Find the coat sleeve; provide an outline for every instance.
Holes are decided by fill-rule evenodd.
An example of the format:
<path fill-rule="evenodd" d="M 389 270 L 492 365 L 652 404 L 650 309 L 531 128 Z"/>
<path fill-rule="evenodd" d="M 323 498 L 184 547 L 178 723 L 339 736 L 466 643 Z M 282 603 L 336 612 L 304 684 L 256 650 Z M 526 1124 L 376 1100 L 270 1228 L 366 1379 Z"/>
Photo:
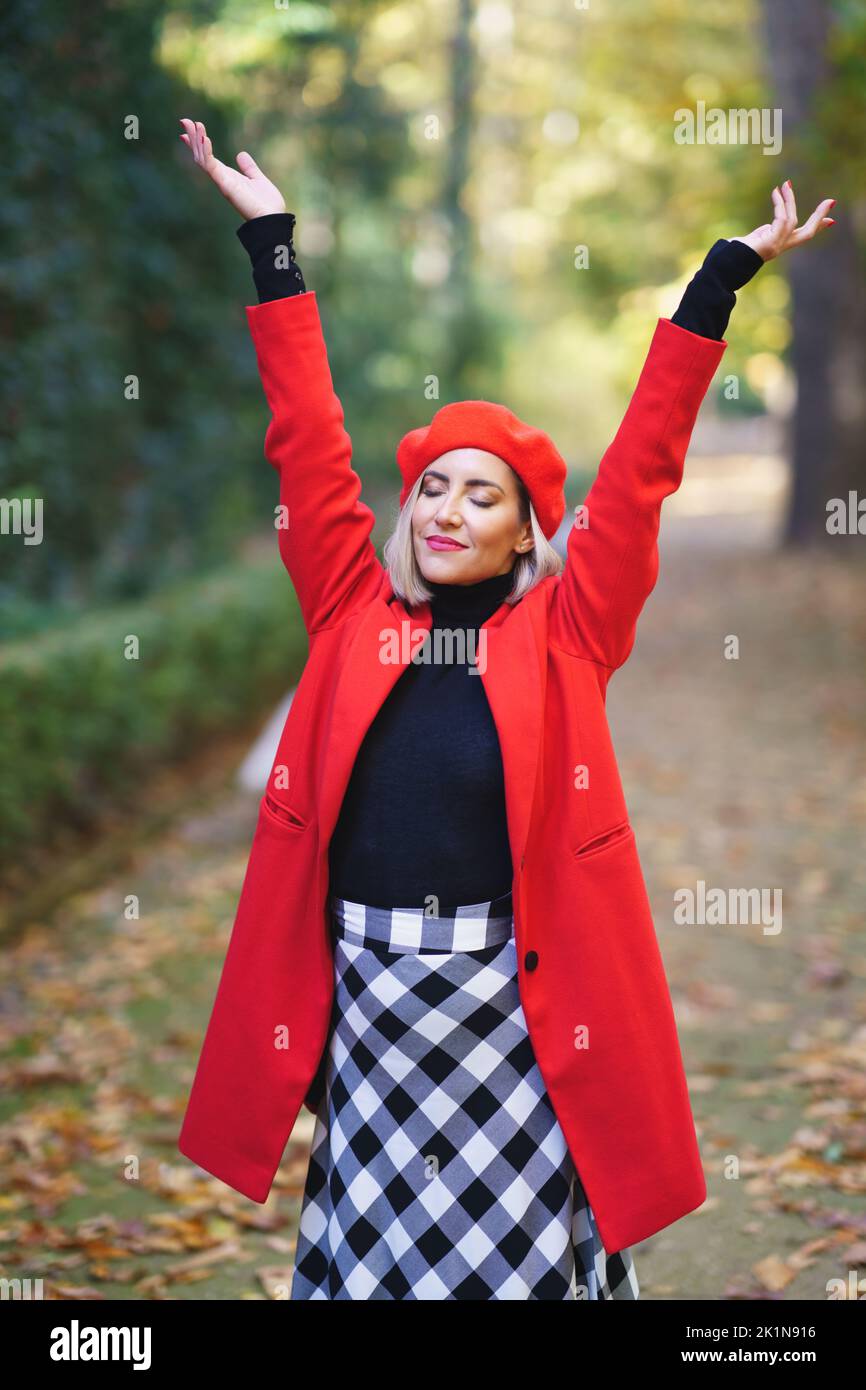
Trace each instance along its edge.
<path fill-rule="evenodd" d="M 344 425 L 344 412 L 334 389 L 315 291 L 307 292 L 245 307 L 264 391 L 271 413 L 264 444 L 265 456 L 280 475 L 279 552 L 294 585 L 308 635 L 337 622 L 374 598 L 384 572 L 370 538 L 376 517 L 360 499 L 361 481 L 351 465 L 352 444 Z"/>
<path fill-rule="evenodd" d="M 633 647 L 638 617 L 657 580 L 659 560 L 657 542 L 662 501 L 680 486 L 686 453 L 698 412 L 728 342 L 704 338 L 660 317 L 635 390 L 617 434 L 605 452 L 595 480 L 568 536 L 566 564 L 551 607 L 551 638 L 564 648 L 614 670 L 625 662 Z"/>

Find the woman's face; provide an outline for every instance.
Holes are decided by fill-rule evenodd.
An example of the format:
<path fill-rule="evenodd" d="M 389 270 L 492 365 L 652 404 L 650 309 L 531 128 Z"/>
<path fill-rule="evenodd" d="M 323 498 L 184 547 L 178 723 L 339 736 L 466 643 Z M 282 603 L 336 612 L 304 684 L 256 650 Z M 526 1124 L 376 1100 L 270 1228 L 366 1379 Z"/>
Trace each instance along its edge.
<path fill-rule="evenodd" d="M 426 469 L 412 515 L 414 553 L 423 577 L 434 582 L 469 584 L 509 571 L 518 556 L 532 549 L 531 523 L 520 523 L 517 481 L 511 467 L 496 455 L 478 448 L 459 448 L 443 454 Z"/>

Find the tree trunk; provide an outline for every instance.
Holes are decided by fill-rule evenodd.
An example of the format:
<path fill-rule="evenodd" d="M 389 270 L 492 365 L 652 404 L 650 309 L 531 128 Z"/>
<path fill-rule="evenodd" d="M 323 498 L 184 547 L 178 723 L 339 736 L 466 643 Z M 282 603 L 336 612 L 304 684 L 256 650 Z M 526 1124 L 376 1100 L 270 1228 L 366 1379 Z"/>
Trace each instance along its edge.
<path fill-rule="evenodd" d="M 847 211 L 843 209 L 838 224 L 787 259 L 793 304 L 791 361 L 796 383 L 796 404 L 790 426 L 789 448 L 792 467 L 792 486 L 782 543 L 795 546 L 827 540 L 827 501 L 833 497 L 845 497 L 861 473 L 860 455 L 866 426 L 863 384 L 866 379 L 866 305 L 858 250 Z M 798 215 L 801 224 L 822 197 L 832 196 L 832 169 L 817 168 L 807 152 L 822 95 L 831 88 L 835 77 L 828 54 L 833 12 L 825 0 L 762 0 L 767 60 L 777 103 L 782 110 L 784 148 L 778 182 L 790 177 L 799 196 Z M 803 204 L 803 189 L 810 188 L 808 205 Z"/>
<path fill-rule="evenodd" d="M 448 379 L 453 383 L 461 380 L 476 351 L 475 301 L 472 272 L 473 256 L 473 226 L 463 196 L 469 174 L 472 131 L 474 114 L 475 59 L 471 31 L 476 0 L 457 0 L 452 51 L 449 147 L 446 156 L 442 204 L 449 225 L 451 258 L 449 279 L 443 287 L 442 298 L 448 307 L 449 328 Z"/>

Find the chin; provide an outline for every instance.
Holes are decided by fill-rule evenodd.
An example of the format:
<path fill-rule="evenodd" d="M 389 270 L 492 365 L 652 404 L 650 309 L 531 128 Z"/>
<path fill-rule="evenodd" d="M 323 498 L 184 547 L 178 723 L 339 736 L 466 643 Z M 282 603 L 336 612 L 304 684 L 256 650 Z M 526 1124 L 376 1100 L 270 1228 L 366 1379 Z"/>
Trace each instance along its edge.
<path fill-rule="evenodd" d="M 462 573 L 465 569 L 465 561 L 469 554 L 468 550 L 442 552 L 435 554 L 427 549 L 426 545 L 422 542 L 424 549 L 423 558 L 416 553 L 419 568 L 424 577 L 438 582 L 451 576 Z"/>

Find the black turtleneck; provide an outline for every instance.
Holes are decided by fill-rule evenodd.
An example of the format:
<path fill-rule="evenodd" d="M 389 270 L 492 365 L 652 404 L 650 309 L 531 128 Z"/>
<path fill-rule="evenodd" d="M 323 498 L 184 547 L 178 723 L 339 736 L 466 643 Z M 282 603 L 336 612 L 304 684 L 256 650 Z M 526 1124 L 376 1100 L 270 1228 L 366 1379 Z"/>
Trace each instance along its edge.
<path fill-rule="evenodd" d="M 383 907 L 426 907 L 433 894 L 443 915 L 462 905 L 486 901 L 511 891 L 512 864 L 507 832 L 504 779 L 499 741 L 480 673 L 469 668 L 480 655 L 478 629 L 503 603 L 514 582 L 511 572 L 468 585 L 430 583 L 433 626 L 423 647 L 437 660 L 411 662 L 401 675 L 368 730 L 357 756 L 329 848 L 330 891 L 350 900 Z M 433 634 L 443 629 L 475 634 L 475 640 L 437 642 Z"/>

